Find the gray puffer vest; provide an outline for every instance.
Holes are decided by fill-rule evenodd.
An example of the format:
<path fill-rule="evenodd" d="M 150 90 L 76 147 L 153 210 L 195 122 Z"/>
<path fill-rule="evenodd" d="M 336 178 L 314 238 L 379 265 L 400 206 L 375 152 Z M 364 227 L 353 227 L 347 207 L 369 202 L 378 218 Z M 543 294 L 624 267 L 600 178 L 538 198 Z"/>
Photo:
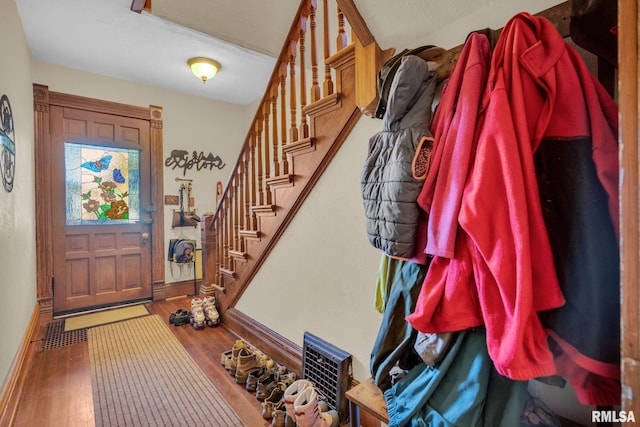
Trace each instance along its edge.
<path fill-rule="evenodd" d="M 434 97 L 436 81 L 434 72 L 430 71 L 427 62 L 417 56 L 409 55 L 402 59 L 402 63 L 394 77 L 390 91 L 386 110 L 384 114 L 382 130 L 373 136 L 369 142 L 369 154 L 365 162 L 361 176 L 361 190 L 364 206 L 368 238 L 372 245 L 392 257 L 409 259 L 414 257 L 416 249 L 417 228 L 420 212 L 417 199 L 424 181 L 433 143 L 432 136 L 428 129 L 431 116 L 431 105 Z M 417 170 L 415 164 L 421 165 L 421 170 Z"/>

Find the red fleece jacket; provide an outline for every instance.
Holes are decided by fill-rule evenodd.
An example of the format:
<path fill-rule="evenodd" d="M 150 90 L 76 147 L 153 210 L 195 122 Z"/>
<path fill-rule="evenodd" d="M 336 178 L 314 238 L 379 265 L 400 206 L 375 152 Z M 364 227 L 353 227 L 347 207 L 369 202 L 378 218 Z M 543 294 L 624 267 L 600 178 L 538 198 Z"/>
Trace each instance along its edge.
<path fill-rule="evenodd" d="M 433 118 L 431 129 L 434 136 L 434 144 L 428 174 L 418 199 L 419 205 L 429 214 L 427 226 L 428 234 L 425 252 L 434 255 L 413 313 L 406 318 L 414 328 L 424 333 L 462 330 L 484 324 L 479 304 L 466 232 L 459 229 L 458 216 L 464 188 L 475 148 L 475 127 L 481 99 L 488 74 L 490 61 L 490 49 L 487 37 L 473 32 L 468 38 L 443 93 Z"/>

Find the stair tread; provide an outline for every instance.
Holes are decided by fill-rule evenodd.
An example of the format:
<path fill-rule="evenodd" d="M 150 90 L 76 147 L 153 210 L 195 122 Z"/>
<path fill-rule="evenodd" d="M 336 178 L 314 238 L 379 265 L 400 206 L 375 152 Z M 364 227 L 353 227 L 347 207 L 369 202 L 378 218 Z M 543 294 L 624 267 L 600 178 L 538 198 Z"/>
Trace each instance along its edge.
<path fill-rule="evenodd" d="M 275 215 L 276 207 L 276 205 L 271 204 L 268 204 L 264 205 L 258 205 L 251 207 L 251 210 L 259 216 L 268 215 Z"/>
<path fill-rule="evenodd" d="M 261 235 L 260 231 L 256 230 L 240 230 L 239 232 L 241 236 L 245 238 L 246 239 L 250 239 L 259 240 L 261 236 Z"/>
<path fill-rule="evenodd" d="M 233 270 L 224 268 L 220 268 L 220 272 L 224 275 L 229 277 L 234 278 L 236 277 L 236 272 Z"/>
<path fill-rule="evenodd" d="M 246 262 L 248 258 L 248 253 L 243 251 L 241 251 L 229 250 L 229 255 L 233 258 L 240 261 Z"/>
<path fill-rule="evenodd" d="M 267 183 L 271 188 L 288 187 L 292 186 L 294 180 L 295 174 L 282 174 L 277 176 L 267 179 Z"/>

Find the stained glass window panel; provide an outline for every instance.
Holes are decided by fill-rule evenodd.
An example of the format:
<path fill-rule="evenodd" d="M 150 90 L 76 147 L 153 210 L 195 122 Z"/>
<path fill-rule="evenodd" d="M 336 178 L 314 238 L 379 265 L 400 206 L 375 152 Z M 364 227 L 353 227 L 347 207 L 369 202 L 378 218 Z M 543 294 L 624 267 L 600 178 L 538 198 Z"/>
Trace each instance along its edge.
<path fill-rule="evenodd" d="M 140 219 L 140 204 L 139 151 L 135 149 L 119 148 L 69 142 L 65 143 L 65 169 L 66 189 L 65 193 L 66 211 L 66 225 L 88 225 L 126 223 L 135 222 Z"/>

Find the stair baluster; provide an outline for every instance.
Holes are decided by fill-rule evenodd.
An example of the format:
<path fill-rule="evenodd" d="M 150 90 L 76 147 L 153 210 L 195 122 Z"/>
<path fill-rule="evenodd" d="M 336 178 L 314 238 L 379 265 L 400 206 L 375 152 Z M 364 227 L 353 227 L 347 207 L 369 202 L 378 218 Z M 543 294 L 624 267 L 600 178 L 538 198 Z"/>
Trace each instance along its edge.
<path fill-rule="evenodd" d="M 280 90 L 281 112 L 280 130 L 281 140 L 281 146 L 282 150 L 281 155 L 281 161 L 283 174 L 290 174 L 287 155 L 284 149 L 287 144 L 287 131 L 286 133 L 287 125 L 286 102 L 286 83 L 287 73 L 286 64 L 283 63 L 280 67 L 279 79 L 280 81 Z"/>
<path fill-rule="evenodd" d="M 307 19 L 304 15 L 300 19 L 299 46 L 299 60 L 300 76 L 299 80 L 300 86 L 300 109 L 301 113 L 300 128 L 300 133 L 299 138 L 304 139 L 309 137 L 309 128 L 307 122 L 307 116 L 305 112 L 305 108 L 307 104 L 306 94 L 307 92 L 306 78 L 305 55 L 305 44 Z"/>
<path fill-rule="evenodd" d="M 316 31 L 316 18 L 317 0 L 311 0 L 309 9 L 310 25 L 311 60 L 312 68 L 312 82 L 310 92 L 310 99 L 312 103 L 321 99 L 321 90 L 318 81 L 318 61 L 317 54 Z"/>
<path fill-rule="evenodd" d="M 275 178 L 280 175 L 279 160 L 279 149 L 278 128 L 277 105 L 277 85 L 271 85 L 269 90 L 270 94 L 271 113 L 272 123 L 272 145 L 273 149 L 272 156 L 273 165 L 272 172 L 270 175 L 271 178 Z"/>
<path fill-rule="evenodd" d="M 290 41 L 289 72 L 290 86 L 289 99 L 290 117 L 289 122 L 290 126 L 289 137 L 289 142 L 292 143 L 298 141 L 299 137 L 297 125 L 297 119 L 296 76 L 295 71 L 297 54 L 296 49 L 297 43 L 293 40 Z"/>

